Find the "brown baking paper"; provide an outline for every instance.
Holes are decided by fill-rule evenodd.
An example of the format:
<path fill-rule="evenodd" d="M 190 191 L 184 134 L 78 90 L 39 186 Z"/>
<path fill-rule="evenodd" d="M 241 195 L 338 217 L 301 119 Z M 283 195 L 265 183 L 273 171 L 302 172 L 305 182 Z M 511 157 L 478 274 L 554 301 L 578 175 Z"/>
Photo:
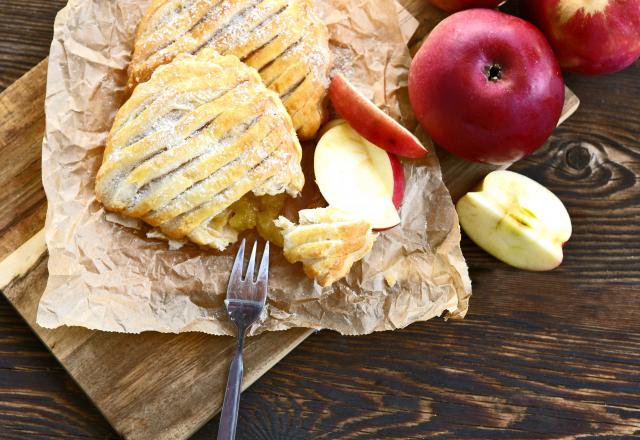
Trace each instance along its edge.
<path fill-rule="evenodd" d="M 56 19 L 49 63 L 46 102 L 46 131 L 43 147 L 42 177 L 49 204 L 45 228 L 49 255 L 49 280 L 38 307 L 37 323 L 46 328 L 71 325 L 103 330 L 132 333 L 150 330 L 165 332 L 199 331 L 214 334 L 233 334 L 223 303 L 229 272 L 236 246 L 221 254 L 188 245 L 173 251 L 163 240 L 147 238 L 144 233 L 106 220 L 105 211 L 94 198 L 94 178 L 102 158 L 103 146 L 115 112 L 124 100 L 125 70 L 131 54 L 134 30 L 148 1 L 134 0 L 71 0 Z M 449 194 L 443 183 L 437 157 L 431 153 L 424 161 L 405 161 L 406 188 L 401 225 L 380 234 L 371 253 L 360 263 L 356 263 L 347 278 L 324 290 L 304 276 L 300 265 L 287 264 L 278 248 L 272 248 L 268 304 L 254 333 L 298 327 L 325 328 L 352 335 L 399 328 L 440 315 L 464 317 L 472 288 L 461 252 L 458 220 Z M 393 0 L 322 0 L 317 9 L 329 27 L 337 69 L 347 75 L 368 97 L 394 117 L 401 118 L 400 102 L 410 60 Z M 308 174 L 306 192 L 317 195 L 312 179 Z M 304 148 L 304 161 L 309 163 L 314 146 Z"/>

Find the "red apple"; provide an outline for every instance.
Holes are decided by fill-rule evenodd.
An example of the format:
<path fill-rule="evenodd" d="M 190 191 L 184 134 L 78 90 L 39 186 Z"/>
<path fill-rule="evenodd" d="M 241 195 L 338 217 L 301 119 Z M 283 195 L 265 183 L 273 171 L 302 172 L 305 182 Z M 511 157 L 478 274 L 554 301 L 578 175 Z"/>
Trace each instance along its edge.
<path fill-rule="evenodd" d="M 343 118 L 363 137 L 375 145 L 391 153 L 411 158 L 418 158 L 423 156 L 427 153 L 426 149 L 415 136 L 400 124 L 377 107 L 346 80 L 343 75 L 338 73 L 332 80 L 329 87 L 329 93 L 330 99 L 337 113 Z"/>
<path fill-rule="evenodd" d="M 510 163 L 532 153 L 548 138 L 560 117 L 564 99 L 564 84 L 560 68 L 549 45 L 541 32 L 529 23 L 519 18 L 489 9 L 472 9 L 453 14 L 438 24 L 427 38 L 413 60 L 409 75 L 409 97 L 418 121 L 439 145 L 451 152 L 470 160 L 498 164 Z"/>
<path fill-rule="evenodd" d="M 602 74 L 615 72 L 624 69 L 640 57 L 640 0 L 526 0 L 524 3 L 526 15 L 540 28 L 547 37 L 556 54 L 562 68 L 569 71 L 587 74 Z"/>
<path fill-rule="evenodd" d="M 394 155 L 372 144 L 359 134 L 347 122 L 334 126 L 325 132 L 319 140 L 314 153 L 314 171 L 316 183 L 329 206 L 342 209 L 368 221 L 374 229 L 387 229 L 401 222 L 397 210 L 401 204 L 405 185 L 402 165 Z"/>
<path fill-rule="evenodd" d="M 466 9 L 475 8 L 496 8 L 500 4 L 504 2 L 504 0 L 430 0 L 431 3 L 441 9 L 447 12 L 455 12 Z"/>

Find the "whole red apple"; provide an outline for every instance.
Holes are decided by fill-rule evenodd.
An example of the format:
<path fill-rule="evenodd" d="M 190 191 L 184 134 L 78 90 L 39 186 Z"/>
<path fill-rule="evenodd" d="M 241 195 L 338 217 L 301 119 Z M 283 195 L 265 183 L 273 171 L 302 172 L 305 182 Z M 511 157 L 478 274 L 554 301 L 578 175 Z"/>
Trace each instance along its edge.
<path fill-rule="evenodd" d="M 472 8 L 495 8 L 505 0 L 430 0 L 432 4 L 443 10 L 447 12 L 454 12 Z"/>
<path fill-rule="evenodd" d="M 532 153 L 548 138 L 560 117 L 564 99 L 564 84 L 560 68 L 548 43 L 540 31 L 522 19 L 489 9 L 472 9 L 453 14 L 438 24 L 427 38 L 413 60 L 409 71 L 409 97 L 418 121 L 440 146 L 466 159 L 497 164 L 510 163 Z"/>
<path fill-rule="evenodd" d="M 640 57 L 640 0 L 525 0 L 525 13 L 543 32 L 547 37 L 556 54 L 562 68 L 569 71 L 587 74 L 602 74 L 615 72 L 624 69 Z"/>

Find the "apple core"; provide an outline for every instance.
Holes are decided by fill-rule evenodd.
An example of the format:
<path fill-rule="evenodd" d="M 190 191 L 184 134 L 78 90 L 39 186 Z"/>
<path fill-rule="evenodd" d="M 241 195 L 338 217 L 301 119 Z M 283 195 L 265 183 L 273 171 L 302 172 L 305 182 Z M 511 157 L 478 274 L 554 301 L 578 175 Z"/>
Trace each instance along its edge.
<path fill-rule="evenodd" d="M 495 82 L 501 79 L 502 77 L 502 68 L 500 64 L 494 63 L 486 66 L 485 70 L 487 77 L 488 80 Z"/>

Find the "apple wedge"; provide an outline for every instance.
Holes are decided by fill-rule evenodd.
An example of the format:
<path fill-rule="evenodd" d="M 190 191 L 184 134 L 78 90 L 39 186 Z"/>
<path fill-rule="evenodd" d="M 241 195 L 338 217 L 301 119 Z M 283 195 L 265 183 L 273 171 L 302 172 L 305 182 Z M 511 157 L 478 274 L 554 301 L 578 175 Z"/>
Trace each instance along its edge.
<path fill-rule="evenodd" d="M 337 113 L 343 118 L 362 136 L 375 145 L 391 153 L 410 158 L 419 158 L 424 156 L 428 151 L 414 135 L 375 105 L 358 91 L 354 86 L 349 83 L 343 75 L 338 73 L 332 80 L 329 87 L 329 97 Z"/>
<path fill-rule="evenodd" d="M 479 246 L 498 259 L 517 268 L 534 271 L 542 271 L 554 269 L 563 261 L 563 245 L 570 238 L 572 230 L 570 217 L 564 205 L 551 191 L 528 177 L 509 171 L 500 170 L 487 174 L 478 191 L 469 192 L 458 201 L 456 206 L 461 226 L 469 237 Z"/>
<path fill-rule="evenodd" d="M 336 126 L 347 122 L 343 119 L 339 118 L 335 119 L 333 119 L 328 121 L 322 126 L 321 127 L 318 133 L 318 138 L 322 137 L 327 131 Z"/>
<path fill-rule="evenodd" d="M 397 209 L 401 203 L 404 192 L 404 175 L 401 163 L 395 156 L 374 145 L 362 137 L 347 122 L 334 126 L 325 132 L 317 144 L 314 155 L 314 170 L 316 182 L 323 196 L 330 206 L 340 208 L 368 221 L 374 229 L 386 229 L 397 225 L 400 221 Z"/>
<path fill-rule="evenodd" d="M 392 200 L 396 208 L 399 209 L 402 203 L 405 187 L 404 171 L 400 161 L 395 154 L 388 153 L 388 157 L 390 161 L 393 172 L 393 187 Z M 322 136 L 328 131 L 334 127 L 343 124 L 349 124 L 343 119 L 333 119 L 324 124 L 320 131 L 320 136 Z"/>

